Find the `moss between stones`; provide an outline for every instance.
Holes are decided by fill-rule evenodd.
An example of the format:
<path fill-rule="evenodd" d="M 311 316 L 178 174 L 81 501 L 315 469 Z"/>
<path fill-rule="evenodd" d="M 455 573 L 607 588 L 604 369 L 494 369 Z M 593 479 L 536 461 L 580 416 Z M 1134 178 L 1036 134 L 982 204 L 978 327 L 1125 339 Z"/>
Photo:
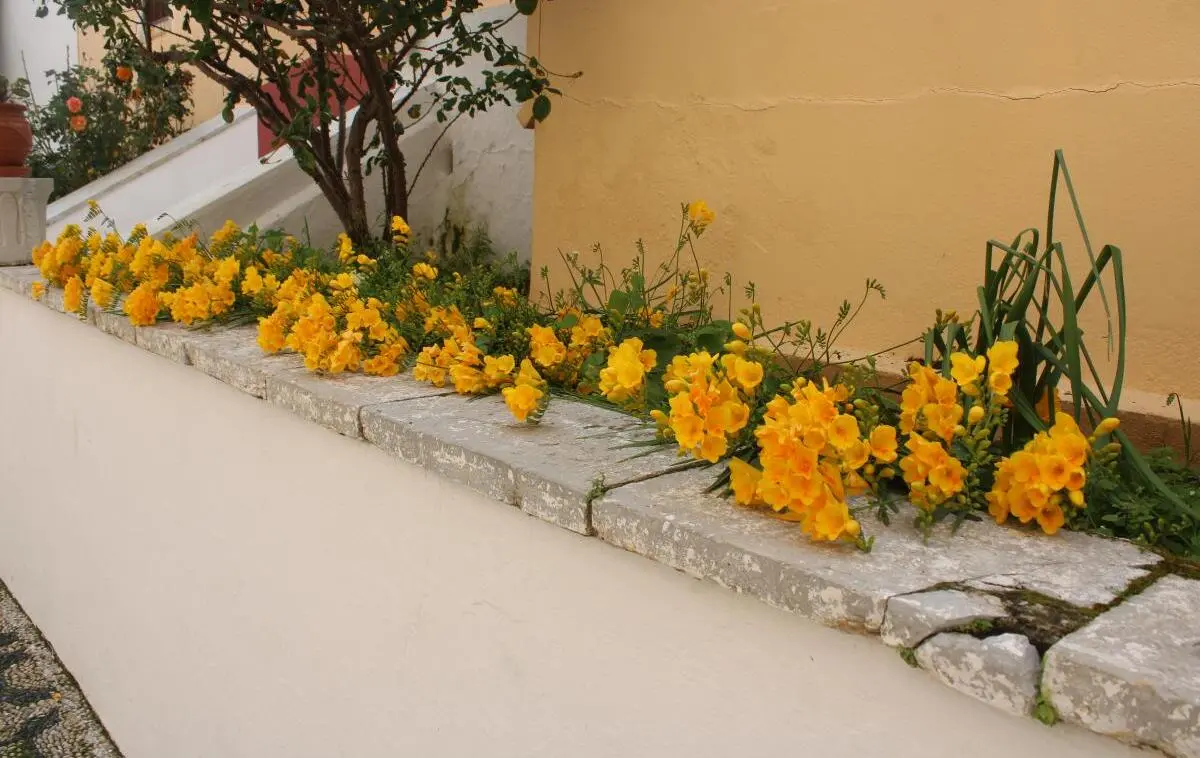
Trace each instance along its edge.
<path fill-rule="evenodd" d="M 996 619 L 986 637 L 1004 633 L 1016 633 L 1025 635 L 1043 656 L 1051 646 L 1067 635 L 1079 629 L 1099 615 L 1100 610 L 1096 608 L 1080 608 L 1069 603 L 1031 590 L 1017 589 L 992 593 L 1002 601 L 1008 614 L 1006 618 Z"/>
<path fill-rule="evenodd" d="M 966 634 L 979 638 L 984 638 L 1009 633 L 1023 634 L 1042 655 L 1060 639 L 1087 624 L 1108 607 L 1081 608 L 1059 599 L 1032 590 L 995 588 L 985 592 L 999 599 L 1004 606 L 1007 615 L 1001 618 L 977 620 L 948 631 Z M 948 589 L 971 593 L 979 593 L 984 591 L 956 582 L 945 582 L 925 590 Z"/>
<path fill-rule="evenodd" d="M 1161 562 L 1145 567 L 1147 574 L 1132 582 L 1109 603 L 1082 608 L 1067 602 L 1032 590 L 995 588 L 986 592 L 1001 600 L 1007 613 L 1007 617 L 991 620 L 978 620 L 954 629 L 946 630 L 984 638 L 1006 633 L 1014 633 L 1026 636 L 1041 655 L 1062 638 L 1082 627 L 1100 615 L 1140 594 L 1164 577 L 1173 575 L 1200 581 L 1200 562 L 1164 554 Z M 956 582 L 946 582 L 930 587 L 926 591 L 948 589 L 970 592 L 982 591 Z"/>

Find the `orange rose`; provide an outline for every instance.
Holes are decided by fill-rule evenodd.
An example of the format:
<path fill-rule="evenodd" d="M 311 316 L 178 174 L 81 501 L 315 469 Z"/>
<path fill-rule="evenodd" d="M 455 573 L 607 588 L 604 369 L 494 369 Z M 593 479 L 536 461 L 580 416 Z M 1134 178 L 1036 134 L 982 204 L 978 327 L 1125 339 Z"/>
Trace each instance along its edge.
<path fill-rule="evenodd" d="M 118 66 L 115 71 L 115 75 L 118 80 L 125 83 L 130 82 L 133 77 L 133 70 L 127 66 Z"/>
<path fill-rule="evenodd" d="M 75 115 L 70 120 L 70 126 L 75 132 L 80 133 L 86 129 L 87 125 L 87 117 L 80 115 Z"/>
<path fill-rule="evenodd" d="M 67 110 L 72 114 L 77 114 L 81 112 L 83 108 L 83 104 L 80 98 L 74 96 L 67 98 L 66 103 Z"/>

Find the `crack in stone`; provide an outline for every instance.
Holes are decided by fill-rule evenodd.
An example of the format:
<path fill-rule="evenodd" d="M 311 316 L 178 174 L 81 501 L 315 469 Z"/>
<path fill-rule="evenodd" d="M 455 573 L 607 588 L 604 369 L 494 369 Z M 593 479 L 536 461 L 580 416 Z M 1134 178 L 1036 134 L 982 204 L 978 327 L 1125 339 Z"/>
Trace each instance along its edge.
<path fill-rule="evenodd" d="M 356 416 L 358 438 L 365 439 L 363 416 L 364 412 L 369 409 L 397 402 L 407 402 L 413 400 L 426 400 L 432 398 L 443 397 L 456 394 L 450 391 L 431 391 L 431 393 L 411 397 L 407 397 L 368 403 L 359 406 Z"/>

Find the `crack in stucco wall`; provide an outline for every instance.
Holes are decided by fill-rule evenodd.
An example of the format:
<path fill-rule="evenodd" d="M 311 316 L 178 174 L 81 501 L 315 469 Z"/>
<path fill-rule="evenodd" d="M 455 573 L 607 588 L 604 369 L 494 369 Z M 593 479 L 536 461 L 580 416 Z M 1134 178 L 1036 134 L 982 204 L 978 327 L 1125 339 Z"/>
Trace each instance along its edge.
<path fill-rule="evenodd" d="M 928 98 L 948 95 L 987 98 L 1013 102 L 1037 100 L 1064 95 L 1102 95 L 1122 89 L 1150 91 L 1181 88 L 1200 88 L 1200 80 L 1185 79 L 1165 82 L 1144 82 L 1125 80 L 1097 86 L 1071 86 L 1053 89 L 1022 91 L 996 91 L 949 86 L 928 88 L 916 92 L 895 96 L 871 97 L 845 95 L 839 96 L 795 95 L 759 101 L 723 101 L 703 98 L 676 102 L 657 99 L 638 99 L 605 97 L 586 99 L 566 95 L 569 99 L 584 105 L 599 105 L 621 108 L 649 106 L 667 109 L 681 109 L 699 107 L 734 109 L 749 112 L 766 111 L 789 105 L 884 105 L 901 104 Z"/>

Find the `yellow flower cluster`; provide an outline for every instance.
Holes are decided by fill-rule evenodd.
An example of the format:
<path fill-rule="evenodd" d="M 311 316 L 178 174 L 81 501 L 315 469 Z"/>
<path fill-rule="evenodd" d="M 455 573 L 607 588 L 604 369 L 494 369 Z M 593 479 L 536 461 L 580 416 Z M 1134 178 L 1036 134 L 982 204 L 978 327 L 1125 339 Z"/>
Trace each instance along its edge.
<path fill-rule="evenodd" d="M 526 329 L 529 336 L 529 354 L 535 366 L 545 373 L 547 378 L 564 387 L 579 389 L 581 368 L 584 361 L 595 352 L 608 346 L 612 343 L 611 333 L 597 316 L 584 316 L 575 310 L 563 315 L 574 319 L 573 326 L 556 331 L 554 326 L 535 325 Z"/>
<path fill-rule="evenodd" d="M 767 414 L 756 432 L 761 470 L 737 458 L 731 460 L 731 482 L 736 500 L 743 505 L 766 504 L 783 517 L 799 522 L 806 533 L 815 539 L 825 541 L 857 538 L 862 528 L 848 510 L 847 495 L 865 490 L 866 483 L 860 472 L 872 459 L 884 465 L 897 459 L 895 428 L 879 425 L 864 439 L 858 419 L 838 408 L 849 408 L 850 389 L 846 385 L 822 386 L 800 380 L 789 397 L 777 396 L 767 404 Z"/>
<path fill-rule="evenodd" d="M 900 429 L 908 435 L 906 445 L 908 453 L 899 463 L 913 503 L 928 513 L 954 498 L 963 499 L 972 471 L 986 465 L 990 459 L 986 451 L 1012 385 L 1011 373 L 1017 369 L 1017 342 L 1000 340 L 989 349 L 986 357 L 957 352 L 950 355 L 950 379 L 945 378 L 929 367 L 914 363 L 909 366 L 909 382 L 901 396 Z M 956 439 L 969 434 L 975 442 L 972 457 L 966 465 L 948 451 Z"/>
<path fill-rule="evenodd" d="M 392 376 L 398 373 L 409 350 L 408 343 L 384 317 L 389 307 L 376 298 L 363 299 L 359 296 L 355 277 L 345 272 L 330 276 L 305 269 L 295 269 L 281 285 L 272 276 L 260 277 L 256 270 L 243 281 L 243 291 L 255 295 L 267 295 L 276 306 L 271 315 L 259 318 L 258 343 L 265 353 L 275 353 L 287 348 L 302 356 L 309 371 L 334 374 L 357 371 L 379 376 Z"/>
<path fill-rule="evenodd" d="M 1038 433 L 1022 450 L 1003 460 L 997 468 L 994 487 L 987 497 L 990 513 L 998 523 L 1003 523 L 1012 515 L 1025 525 L 1035 520 L 1046 534 L 1055 534 L 1066 521 L 1064 505 L 1082 509 L 1086 504 L 1083 492 L 1086 481 L 1086 466 L 1096 437 L 1110 434 L 1119 424 L 1118 419 L 1106 419 L 1099 424 L 1092 438 L 1085 437 L 1072 417 L 1059 411 L 1049 432 Z"/>
<path fill-rule="evenodd" d="M 687 208 L 687 214 L 690 224 L 695 232 L 703 232 L 715 219 L 715 214 L 703 200 L 698 200 L 689 204 Z"/>
<path fill-rule="evenodd" d="M 670 395 L 670 415 L 656 409 L 650 413 L 662 430 L 677 440 L 681 452 L 715 463 L 727 454 L 729 443 L 749 422 L 750 408 L 742 394 L 751 397 L 764 378 L 762 364 L 733 355 L 723 355 L 719 361 L 705 350 L 685 356 L 676 356 L 667 368 L 664 380 L 666 389 Z"/>
<path fill-rule="evenodd" d="M 514 386 L 502 388 L 502 394 L 507 407 L 514 417 L 521 422 L 536 422 L 545 410 L 548 397 L 546 383 L 529 359 L 523 359 Z"/>
<path fill-rule="evenodd" d="M 628 338 L 619 345 L 609 349 L 609 357 L 606 367 L 600 371 L 600 391 L 609 401 L 621 406 L 633 408 L 645 406 L 645 385 L 648 373 L 654 369 L 657 360 L 656 351 L 645 348 L 640 338 Z"/>

